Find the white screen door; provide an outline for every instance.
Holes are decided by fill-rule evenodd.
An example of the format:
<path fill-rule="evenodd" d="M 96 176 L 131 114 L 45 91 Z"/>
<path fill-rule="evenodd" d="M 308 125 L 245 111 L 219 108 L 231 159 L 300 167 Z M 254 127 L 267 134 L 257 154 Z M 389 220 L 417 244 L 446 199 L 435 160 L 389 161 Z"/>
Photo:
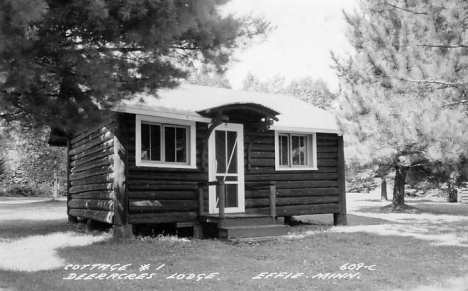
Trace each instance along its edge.
<path fill-rule="evenodd" d="M 245 212 L 244 181 L 244 150 L 243 125 L 237 124 L 224 123 L 216 127 L 209 140 L 209 181 L 224 181 L 226 186 L 225 191 L 225 213 L 234 213 Z M 219 213 L 218 204 L 219 198 L 216 192 L 216 186 L 209 186 L 209 213 Z"/>

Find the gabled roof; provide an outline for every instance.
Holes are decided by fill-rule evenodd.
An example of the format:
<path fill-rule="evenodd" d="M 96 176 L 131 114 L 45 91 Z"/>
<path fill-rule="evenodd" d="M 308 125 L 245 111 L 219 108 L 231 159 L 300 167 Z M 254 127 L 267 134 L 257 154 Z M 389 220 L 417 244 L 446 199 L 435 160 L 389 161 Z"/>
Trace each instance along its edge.
<path fill-rule="evenodd" d="M 341 133 L 336 116 L 328 112 L 292 96 L 244 91 L 193 85 L 183 84 L 177 88 L 159 90 L 157 96 L 145 94 L 138 94 L 130 100 L 126 100 L 116 107 L 114 111 L 147 115 L 160 116 L 172 118 L 189 119 L 204 122 L 210 122 L 211 118 L 201 115 L 209 109 L 221 107 L 234 104 L 257 104 L 266 109 L 270 109 L 272 111 L 280 114 L 276 116 L 279 120 L 272 125 L 271 129 L 337 133 Z"/>

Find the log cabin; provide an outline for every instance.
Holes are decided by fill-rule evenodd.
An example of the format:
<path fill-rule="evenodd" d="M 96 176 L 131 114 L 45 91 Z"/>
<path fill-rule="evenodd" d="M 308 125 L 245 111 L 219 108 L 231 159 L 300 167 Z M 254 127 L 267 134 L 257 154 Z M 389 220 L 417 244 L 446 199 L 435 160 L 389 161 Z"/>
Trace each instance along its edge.
<path fill-rule="evenodd" d="M 233 90 L 183 84 L 175 89 L 159 90 L 157 96 L 139 94 L 115 107 L 110 118 L 103 123 L 78 133 L 67 140 L 68 154 L 68 215 L 71 222 L 79 218 L 113 224 L 114 233 L 130 235 L 134 226 L 146 224 L 172 224 L 178 227 L 193 227 L 195 237 L 203 237 L 203 229 L 214 226 L 221 238 L 265 237 L 287 234 L 288 228 L 280 222 L 297 215 L 333 214 L 335 224 L 346 224 L 346 208 L 343 145 L 343 138 L 336 117 L 328 112 L 290 96 Z"/>

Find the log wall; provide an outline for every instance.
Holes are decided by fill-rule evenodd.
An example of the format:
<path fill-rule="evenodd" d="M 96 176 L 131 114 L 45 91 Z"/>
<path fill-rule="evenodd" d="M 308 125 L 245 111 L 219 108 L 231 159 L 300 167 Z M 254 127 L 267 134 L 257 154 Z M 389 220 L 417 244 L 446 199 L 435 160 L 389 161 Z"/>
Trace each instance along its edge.
<path fill-rule="evenodd" d="M 468 188 L 463 188 L 459 189 L 457 201 L 461 203 L 468 203 Z"/>
<path fill-rule="evenodd" d="M 198 203 L 197 194 L 197 184 L 208 182 L 208 169 L 202 169 L 202 151 L 208 128 L 206 123 L 197 123 L 196 128 L 197 143 L 196 150 L 197 169 L 188 169 L 141 167 L 135 166 L 135 114 L 120 114 L 117 118 L 78 135 L 70 141 L 70 162 L 69 215 L 111 223 L 115 223 L 117 213 L 113 210 L 119 207 L 115 191 L 114 170 L 116 123 L 124 127 L 123 131 L 127 137 L 125 141 L 125 176 L 122 182 L 125 190 L 121 193 L 125 212 L 123 224 L 188 222 L 197 220 Z M 341 213 L 338 158 L 338 135 L 317 133 L 317 158 L 318 170 L 296 171 L 275 171 L 274 131 L 267 131 L 254 138 L 251 150 L 250 171 L 245 160 L 245 200 L 247 213 L 269 213 L 269 188 L 265 186 L 258 186 L 259 182 L 276 181 L 277 192 L 276 207 L 277 216 L 287 216 L 324 213 Z M 245 127 L 245 156 L 254 133 Z M 208 209 L 207 200 L 208 192 L 205 187 L 204 209 Z"/>
<path fill-rule="evenodd" d="M 258 136 L 253 142 L 251 152 L 251 169 L 245 171 L 246 195 L 246 212 L 269 214 L 269 189 L 265 187 L 255 187 L 255 183 L 267 181 L 277 181 L 277 190 L 276 209 L 277 216 L 288 216 L 308 214 L 331 213 L 340 213 L 340 192 L 338 184 L 338 135 L 317 133 L 317 158 L 318 170 L 298 171 L 275 171 L 274 131 L 268 131 Z M 251 132 L 246 131 L 245 147 L 247 151 L 250 140 L 253 136 Z"/>
<path fill-rule="evenodd" d="M 201 160 L 203 144 L 207 132 L 208 126 L 206 123 L 197 123 L 196 127 L 197 149 L 196 153 L 197 169 L 158 168 L 152 167 L 137 167 L 135 164 L 135 140 L 136 136 L 135 129 L 135 115 L 126 113 L 125 118 L 127 126 L 128 138 L 128 186 L 127 193 L 129 201 L 128 206 L 128 222 L 132 224 L 141 223 L 161 223 L 184 222 L 196 221 L 198 209 L 197 184 L 208 180 L 208 175 L 206 170 L 201 170 Z M 205 188 L 205 195 L 207 200 L 207 192 Z"/>
<path fill-rule="evenodd" d="M 109 120 L 95 127 L 80 133 L 69 141 L 69 167 L 68 214 L 73 217 L 81 217 L 112 224 L 114 216 L 114 193 L 113 188 L 114 176 L 113 172 L 114 158 L 114 142 L 115 120 Z"/>
<path fill-rule="evenodd" d="M 255 183 L 267 181 L 277 181 L 277 216 L 284 216 L 326 213 L 340 213 L 340 194 L 338 174 L 338 136 L 334 134 L 317 133 L 317 160 L 318 170 L 298 171 L 275 171 L 274 131 L 268 131 L 257 136 L 252 145 L 251 154 L 251 170 L 247 169 L 247 159 L 245 163 L 246 212 L 269 214 L 269 187 L 254 187 Z M 128 208 L 129 212 L 128 219 L 129 223 L 153 223 L 193 221 L 197 219 L 197 183 L 208 181 L 208 171 L 201 169 L 201 163 L 203 144 L 209 125 L 202 123 L 197 123 L 196 133 L 197 137 L 197 169 L 182 169 L 139 167 L 135 167 L 135 115 L 126 114 L 126 120 L 128 136 L 128 188 L 127 193 L 129 201 Z M 247 151 L 253 132 L 244 127 L 245 139 L 244 149 Z M 208 209 L 207 200 L 208 192 L 205 188 L 205 203 L 204 208 Z"/>

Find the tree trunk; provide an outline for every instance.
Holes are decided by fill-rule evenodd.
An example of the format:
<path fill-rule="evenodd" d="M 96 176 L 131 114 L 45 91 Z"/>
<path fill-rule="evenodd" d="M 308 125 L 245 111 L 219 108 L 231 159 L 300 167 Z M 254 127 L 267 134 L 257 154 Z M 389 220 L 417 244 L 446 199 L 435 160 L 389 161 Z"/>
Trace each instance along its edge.
<path fill-rule="evenodd" d="M 406 176 L 408 169 L 408 167 L 396 166 L 395 169 L 395 178 L 393 195 L 393 199 L 392 203 L 394 208 L 400 205 L 404 205 L 405 191 L 405 184 Z"/>
<path fill-rule="evenodd" d="M 457 188 L 456 190 L 455 185 L 456 184 L 450 181 L 451 182 L 448 182 L 448 202 L 452 203 L 456 203 L 458 198 Z"/>
<path fill-rule="evenodd" d="M 387 193 L 387 186 L 386 177 L 384 177 L 382 178 L 381 187 L 381 200 L 388 200 Z"/>

